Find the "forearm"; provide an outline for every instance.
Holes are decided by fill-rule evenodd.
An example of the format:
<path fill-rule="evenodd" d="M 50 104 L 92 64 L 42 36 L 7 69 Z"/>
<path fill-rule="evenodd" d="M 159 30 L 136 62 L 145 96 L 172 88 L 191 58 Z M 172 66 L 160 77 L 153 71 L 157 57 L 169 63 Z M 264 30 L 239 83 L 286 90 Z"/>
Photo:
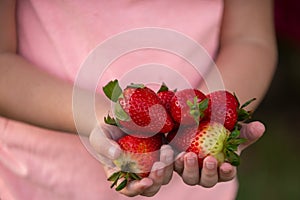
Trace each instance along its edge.
<path fill-rule="evenodd" d="M 72 100 L 73 84 L 50 75 L 45 72 L 38 69 L 22 57 L 12 53 L 0 54 L 0 115 L 10 118 L 50 129 L 75 133 L 76 129 L 73 116 L 72 105 Z M 86 130 L 91 129 L 95 124 L 86 119 L 87 126 Z M 82 91 L 83 95 L 90 91 Z M 85 120 L 83 115 L 82 121 Z M 102 105 L 100 107 L 102 110 Z M 103 111 L 103 113 L 108 111 Z"/>
<path fill-rule="evenodd" d="M 221 49 L 219 54 L 216 60 L 216 65 L 217 65 L 223 79 L 225 88 L 230 91 L 236 93 L 241 103 L 243 103 L 248 100 L 254 97 L 258 99 L 250 105 L 249 104 L 249 108 L 255 108 L 263 98 L 269 86 L 272 79 L 273 74 L 275 70 L 276 62 L 276 48 L 274 43 L 265 44 L 257 41 L 246 41 L 241 40 L 228 44 Z"/>
<path fill-rule="evenodd" d="M 220 46 L 219 53 L 215 61 L 218 69 L 220 72 L 226 89 L 236 93 L 242 103 L 254 97 L 259 99 L 249 106 L 249 109 L 256 107 L 262 99 L 271 81 L 275 69 L 277 58 L 277 53 L 273 17 L 273 11 L 272 0 L 266 0 L 262 1 L 258 0 L 250 0 L 252 1 L 242 0 L 238 1 L 232 0 L 224 0 L 224 12 L 220 36 Z"/>

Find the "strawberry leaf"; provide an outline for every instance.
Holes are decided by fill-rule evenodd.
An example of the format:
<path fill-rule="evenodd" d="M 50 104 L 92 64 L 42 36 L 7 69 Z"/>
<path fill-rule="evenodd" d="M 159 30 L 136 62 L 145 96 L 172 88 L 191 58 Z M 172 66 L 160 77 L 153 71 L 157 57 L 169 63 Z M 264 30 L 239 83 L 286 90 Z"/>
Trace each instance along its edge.
<path fill-rule="evenodd" d="M 128 180 L 126 178 L 116 187 L 116 191 L 119 191 L 125 188 L 127 184 Z"/>
<path fill-rule="evenodd" d="M 104 117 L 104 122 L 107 124 L 117 126 L 117 123 L 115 119 L 109 115 L 106 117 Z"/>
<path fill-rule="evenodd" d="M 249 100 L 241 106 L 238 110 L 238 121 L 245 121 L 251 118 L 251 113 L 252 115 L 251 111 L 246 111 L 244 108 L 257 99 L 255 98 L 253 98 Z"/>
<path fill-rule="evenodd" d="M 225 153 L 226 159 L 230 164 L 234 166 L 238 166 L 240 163 L 240 158 L 238 154 L 237 154 L 233 151 L 227 149 L 226 151 L 225 149 Z"/>
<path fill-rule="evenodd" d="M 204 115 L 204 111 L 208 108 L 209 100 L 208 98 L 207 98 L 203 100 L 199 103 L 198 107 L 200 112 L 200 116 L 203 117 Z"/>
<path fill-rule="evenodd" d="M 242 105 L 241 108 L 242 109 L 249 105 L 251 103 L 257 99 L 255 98 L 253 98 L 249 100 Z"/>
<path fill-rule="evenodd" d="M 120 176 L 120 172 L 116 172 L 112 174 L 107 180 L 109 181 L 113 181 L 117 180 Z"/>
<path fill-rule="evenodd" d="M 239 155 L 234 152 L 233 152 L 231 153 L 230 154 L 229 161 L 231 164 L 231 165 L 235 166 L 239 166 L 240 164 L 240 159 Z"/>
<path fill-rule="evenodd" d="M 128 86 L 126 87 L 129 88 L 143 88 L 146 86 L 143 84 L 138 84 L 132 83 Z"/>
<path fill-rule="evenodd" d="M 241 144 L 246 142 L 248 140 L 244 138 L 238 138 L 230 140 L 228 144 L 232 145 L 236 145 L 237 146 Z"/>
<path fill-rule="evenodd" d="M 167 84 L 163 83 L 162 84 L 160 88 L 157 93 L 167 91 L 169 91 L 169 88 L 165 85 Z"/>
<path fill-rule="evenodd" d="M 238 138 L 240 134 L 240 130 L 236 129 L 234 130 L 233 130 L 229 136 L 228 140 L 235 139 L 233 138 Z"/>
<path fill-rule="evenodd" d="M 247 141 L 245 138 L 238 138 L 240 134 L 240 129 L 239 131 L 237 127 L 236 128 L 236 129 L 232 131 L 228 138 L 227 139 L 225 144 L 225 148 L 231 151 L 237 151 L 239 145 Z"/>
<path fill-rule="evenodd" d="M 110 177 L 108 179 L 109 181 L 113 181 L 112 185 L 109 187 L 113 188 L 117 183 L 122 173 L 121 172 L 117 172 L 115 173 Z"/>
<path fill-rule="evenodd" d="M 226 143 L 226 147 L 227 149 L 232 151 L 236 151 L 238 150 L 238 146 L 243 143 L 247 141 L 247 139 L 241 138 L 236 138 L 238 139 L 233 139 L 229 141 Z"/>
<path fill-rule="evenodd" d="M 186 101 L 188 102 L 186 102 L 190 110 L 189 112 L 192 117 L 193 117 L 197 124 L 199 123 L 200 112 L 199 111 L 198 106 L 199 106 L 198 102 L 198 98 L 196 97 L 194 97 L 193 100 L 193 102 L 189 100 Z"/>
<path fill-rule="evenodd" d="M 135 173 L 129 173 L 130 178 L 134 180 L 141 180 L 141 177 L 139 176 Z"/>
<path fill-rule="evenodd" d="M 118 98 L 122 95 L 122 90 L 119 84 L 117 79 L 113 80 L 115 81 L 110 81 L 108 84 L 103 87 L 103 91 L 108 98 L 112 101 L 115 102 L 117 102 Z"/>
<path fill-rule="evenodd" d="M 238 112 L 238 121 L 243 121 L 247 120 L 251 118 L 251 112 L 247 111 L 243 109 L 239 109 Z"/>
<path fill-rule="evenodd" d="M 126 113 L 119 103 L 116 103 L 115 106 L 115 115 L 118 120 L 126 121 L 130 120 L 130 118 L 128 114 Z"/>
<path fill-rule="evenodd" d="M 198 103 L 198 97 L 194 97 L 193 100 L 193 102 L 189 100 L 186 102 L 189 107 L 190 111 L 189 112 L 192 117 L 193 117 L 197 124 L 199 124 L 199 119 L 203 118 L 204 116 L 204 111 L 207 109 L 209 101 L 208 98 L 205 99 Z"/>

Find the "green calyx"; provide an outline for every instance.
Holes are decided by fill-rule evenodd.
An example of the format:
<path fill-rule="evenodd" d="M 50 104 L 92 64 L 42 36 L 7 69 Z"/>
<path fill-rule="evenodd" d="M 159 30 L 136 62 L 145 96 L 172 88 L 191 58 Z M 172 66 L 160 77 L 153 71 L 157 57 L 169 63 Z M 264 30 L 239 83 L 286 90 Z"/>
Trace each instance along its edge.
<path fill-rule="evenodd" d="M 114 113 L 117 119 L 123 121 L 129 121 L 130 119 L 130 117 L 121 106 L 119 103 L 116 103 L 114 109 Z"/>
<path fill-rule="evenodd" d="M 188 107 L 189 105 L 190 110 L 189 114 L 193 117 L 197 124 L 199 124 L 199 120 L 204 117 L 204 111 L 207 109 L 209 100 L 207 98 L 198 103 L 198 98 L 196 97 L 194 97 L 192 103 L 189 99 L 187 102 Z"/>
<path fill-rule="evenodd" d="M 160 92 L 169 91 L 169 89 L 165 83 L 162 83 L 162 84 L 160 88 L 157 92 L 158 94 Z"/>
<path fill-rule="evenodd" d="M 241 107 L 240 104 L 240 103 L 235 93 L 233 93 L 233 94 L 236 99 L 238 103 L 238 111 L 237 109 L 238 115 L 238 121 L 246 121 L 250 119 L 251 119 L 252 113 L 252 111 L 248 111 L 244 109 L 246 107 L 254 101 L 257 99 L 255 98 L 253 98 L 244 103 Z"/>
<path fill-rule="evenodd" d="M 170 90 L 167 85 L 163 82 L 160 88 L 157 92 L 158 93 L 168 91 L 170 91 Z M 176 90 L 178 89 L 173 89 L 175 90 L 171 90 L 174 92 L 178 91 Z"/>
<path fill-rule="evenodd" d="M 249 100 L 241 106 L 238 110 L 238 121 L 245 121 L 250 119 L 252 115 L 252 111 L 246 111 L 244 108 L 257 99 L 255 98 L 253 98 Z"/>
<path fill-rule="evenodd" d="M 116 79 L 112 81 L 111 81 L 106 85 L 103 87 L 103 91 L 104 93 L 111 101 L 116 102 L 117 102 L 119 98 L 122 94 L 122 88 L 121 88 L 117 79 Z"/>
<path fill-rule="evenodd" d="M 132 180 L 141 180 L 141 177 L 139 176 L 135 173 L 129 172 L 119 171 L 114 173 L 106 180 L 113 182 L 111 186 L 112 189 L 114 186 L 118 186 L 116 188 L 116 191 L 119 191 L 123 189 L 127 186 L 128 182 Z M 118 185 L 117 184 L 120 179 L 123 179 L 123 181 Z"/>
<path fill-rule="evenodd" d="M 111 125 L 118 126 L 117 121 L 112 117 L 108 114 L 105 118 L 104 116 L 104 122 L 109 125 Z"/>
<path fill-rule="evenodd" d="M 129 181 L 137 180 L 141 180 L 141 177 L 137 174 L 133 172 L 135 168 L 136 163 L 130 160 L 130 157 L 129 159 L 123 154 L 122 156 L 115 160 L 114 159 L 114 163 L 120 170 L 112 174 L 107 180 L 112 182 L 111 188 L 114 188 L 112 187 L 116 186 L 116 190 L 119 191 L 125 188 Z M 122 180 L 119 184 L 118 183 L 119 180 Z"/>
<path fill-rule="evenodd" d="M 111 125 L 118 126 L 120 127 L 119 120 L 124 121 L 130 121 L 130 117 L 123 109 L 119 103 L 117 103 L 115 104 L 114 113 L 116 118 L 111 117 L 109 114 L 105 117 L 104 118 L 104 122 L 107 124 Z"/>
<path fill-rule="evenodd" d="M 131 84 L 126 87 L 129 88 L 145 88 L 145 85 L 143 84 L 139 84 L 131 83 Z"/>
<path fill-rule="evenodd" d="M 247 141 L 245 138 L 239 138 L 240 132 L 240 131 L 237 127 L 235 130 L 231 132 L 231 133 L 226 140 L 224 144 L 223 152 L 225 157 L 225 161 L 229 162 L 230 163 L 234 166 L 238 166 L 240 163 L 240 158 L 238 154 L 235 152 L 238 150 L 238 146 L 243 143 Z"/>

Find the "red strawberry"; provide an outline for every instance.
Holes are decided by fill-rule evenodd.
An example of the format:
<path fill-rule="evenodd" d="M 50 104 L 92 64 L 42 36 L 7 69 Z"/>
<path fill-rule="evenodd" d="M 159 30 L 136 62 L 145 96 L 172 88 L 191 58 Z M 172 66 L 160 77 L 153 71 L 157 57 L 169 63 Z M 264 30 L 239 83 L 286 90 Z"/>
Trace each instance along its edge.
<path fill-rule="evenodd" d="M 170 145 L 174 147 L 180 151 L 193 152 L 198 155 L 198 159 L 199 167 L 202 168 L 204 158 L 210 155 L 215 157 L 218 161 L 220 165 L 222 163 L 225 161 L 230 163 L 235 166 L 239 165 L 239 156 L 235 152 L 239 144 L 245 142 L 245 139 L 237 138 L 239 135 L 239 130 L 235 129 L 232 133 L 228 130 L 221 124 L 216 122 L 200 122 L 199 126 L 181 127 L 177 132 L 171 132 L 171 134 L 167 136 L 167 141 L 168 139 Z"/>
<path fill-rule="evenodd" d="M 163 84 L 157 93 L 157 94 L 160 99 L 162 104 L 166 109 L 169 113 L 170 112 L 171 102 L 171 100 L 175 94 L 175 92 L 174 91 L 170 91 L 166 85 L 164 84 Z"/>
<path fill-rule="evenodd" d="M 205 95 L 200 91 L 196 89 L 185 89 L 183 90 L 177 91 L 174 96 L 171 100 L 171 115 L 176 122 L 185 125 L 198 124 L 201 119 L 202 119 L 204 115 L 204 111 L 207 107 L 207 99 Z"/>
<path fill-rule="evenodd" d="M 209 100 L 208 107 L 206 111 L 205 112 L 205 119 L 210 120 L 218 122 L 224 124 L 225 128 L 229 130 L 233 130 L 238 120 L 243 120 L 248 119 L 250 115 L 251 114 L 243 109 L 246 105 L 244 104 L 240 109 L 239 107 L 240 105 L 238 100 L 236 96 L 227 91 L 219 90 L 221 91 L 216 91 L 209 94 L 207 96 Z M 247 102 L 247 105 L 253 101 L 255 99 L 251 99 L 251 100 Z"/>
<path fill-rule="evenodd" d="M 152 133 L 156 133 L 160 132 L 165 133 L 169 132 L 173 127 L 173 123 L 172 119 L 162 104 L 159 98 L 155 92 L 149 88 L 141 84 L 137 85 L 131 85 L 125 88 L 123 92 L 119 85 L 117 80 L 108 83 L 103 89 L 106 95 L 112 100 L 116 102 L 115 111 L 116 121 L 118 125 L 121 125 L 121 128 L 127 132 Z"/>
<path fill-rule="evenodd" d="M 116 167 L 120 168 L 120 171 L 116 172 L 107 179 L 113 182 L 112 187 L 116 185 L 119 179 L 125 178 L 116 188 L 118 191 L 123 189 L 127 185 L 128 181 L 135 180 L 139 180 L 144 177 L 148 176 L 154 163 L 159 160 L 159 151 L 162 145 L 163 134 L 159 133 L 151 137 L 145 138 L 140 138 L 129 135 L 123 137 L 117 141 L 123 151 L 123 153 L 118 159 L 114 161 Z"/>

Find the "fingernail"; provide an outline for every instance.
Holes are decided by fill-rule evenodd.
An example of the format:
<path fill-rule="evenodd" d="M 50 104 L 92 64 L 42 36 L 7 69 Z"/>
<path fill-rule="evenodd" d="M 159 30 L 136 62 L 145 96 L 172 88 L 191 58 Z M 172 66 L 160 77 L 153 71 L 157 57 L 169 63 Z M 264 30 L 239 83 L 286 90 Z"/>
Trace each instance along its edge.
<path fill-rule="evenodd" d="M 160 177 L 163 176 L 164 172 L 164 169 L 159 169 L 156 171 L 156 175 Z"/>
<path fill-rule="evenodd" d="M 216 166 L 217 165 L 213 162 L 206 162 L 206 168 L 210 170 L 214 169 Z"/>
<path fill-rule="evenodd" d="M 195 165 L 196 161 L 195 157 L 188 157 L 187 159 L 187 163 L 190 167 L 191 166 Z"/>
<path fill-rule="evenodd" d="M 169 164 L 173 162 L 173 157 L 171 156 L 166 156 L 165 161 Z"/>
<path fill-rule="evenodd" d="M 230 174 L 232 172 L 231 169 L 224 169 L 222 170 L 224 174 Z"/>
<path fill-rule="evenodd" d="M 232 172 L 232 168 L 228 165 L 230 164 L 225 163 L 225 165 L 224 163 L 221 169 L 224 174 L 230 174 Z"/>
<path fill-rule="evenodd" d="M 146 179 L 142 179 L 141 182 L 140 182 L 143 187 L 150 187 L 153 183 L 154 182 L 150 180 L 152 179 L 144 178 Z"/>

